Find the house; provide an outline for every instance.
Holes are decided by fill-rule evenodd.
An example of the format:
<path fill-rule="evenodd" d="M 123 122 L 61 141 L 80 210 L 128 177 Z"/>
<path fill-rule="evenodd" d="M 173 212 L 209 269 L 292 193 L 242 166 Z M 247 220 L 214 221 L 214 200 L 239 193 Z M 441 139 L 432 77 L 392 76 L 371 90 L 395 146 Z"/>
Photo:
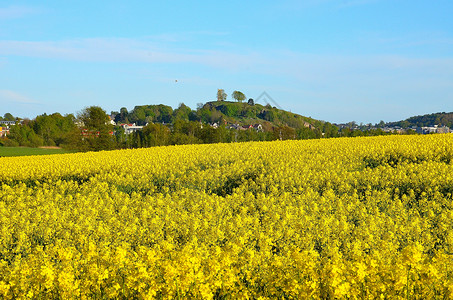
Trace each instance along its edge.
<path fill-rule="evenodd" d="M 0 124 L 3 124 L 7 126 L 14 125 L 16 124 L 16 121 L 10 121 L 2 120 L 1 122 L 0 120 Z"/>
<path fill-rule="evenodd" d="M 263 128 L 261 124 L 254 124 L 253 127 L 257 132 L 262 132 L 263 130 Z"/>
<path fill-rule="evenodd" d="M 238 124 L 231 124 L 226 128 L 231 129 L 236 129 L 237 130 L 241 128 L 242 127 Z"/>
<path fill-rule="evenodd" d="M 416 130 L 417 133 L 422 134 L 443 133 L 449 133 L 452 131 L 447 126 L 443 126 L 439 127 L 438 125 L 434 125 L 432 126 L 422 127 L 418 127 Z"/>
<path fill-rule="evenodd" d="M 258 124 L 250 125 L 244 125 L 242 126 L 238 124 L 231 124 L 226 128 L 231 129 L 239 130 L 243 131 L 251 129 L 255 129 L 258 132 L 262 132 L 263 130 L 263 129 L 262 125 L 257 123 Z"/>
<path fill-rule="evenodd" d="M 113 116 L 108 116 L 109 118 L 109 122 L 108 120 L 107 125 L 111 125 L 115 126 L 116 124 L 113 118 L 111 117 Z"/>
<path fill-rule="evenodd" d="M 438 127 L 437 129 L 437 133 L 449 133 L 451 132 L 450 128 L 446 126 L 441 126 L 443 127 Z"/>
<path fill-rule="evenodd" d="M 82 128 L 80 127 L 84 127 L 84 123 L 83 122 L 79 120 L 75 120 L 74 123 L 77 127 Z"/>
<path fill-rule="evenodd" d="M 143 129 L 144 126 L 138 126 L 134 123 L 130 124 L 120 124 L 121 128 L 122 126 L 126 135 L 130 134 Z"/>
<path fill-rule="evenodd" d="M 304 122 L 303 126 L 307 128 L 312 129 L 312 125 L 309 123 L 308 122 Z"/>
<path fill-rule="evenodd" d="M 246 130 L 253 129 L 257 131 L 258 132 L 262 132 L 263 130 L 263 128 L 261 124 L 257 123 L 258 124 L 248 125 L 242 126 L 242 130 Z"/>
<path fill-rule="evenodd" d="M 0 127 L 0 137 L 5 137 L 9 132 L 9 128 L 7 127 Z"/>

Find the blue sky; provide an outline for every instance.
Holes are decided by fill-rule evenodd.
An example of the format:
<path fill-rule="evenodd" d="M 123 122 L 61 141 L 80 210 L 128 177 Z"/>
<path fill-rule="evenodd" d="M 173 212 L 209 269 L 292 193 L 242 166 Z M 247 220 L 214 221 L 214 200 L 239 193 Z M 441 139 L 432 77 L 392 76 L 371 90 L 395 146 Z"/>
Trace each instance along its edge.
<path fill-rule="evenodd" d="M 415 115 L 453 110 L 453 0 L 424 1 L 382 0 L 233 1 L 226 2 L 200 1 L 0 1 L 0 115 L 9 112 L 16 116 L 33 118 L 42 113 L 76 113 L 89 105 L 99 105 L 109 112 L 125 107 L 131 110 L 137 105 L 164 103 L 175 108 L 182 102 L 195 109 L 198 103 L 214 100 L 218 88 L 223 88 L 230 97 L 234 89 L 244 92 L 248 98 L 257 98 L 264 90 L 284 109 L 307 116 L 332 122 L 363 122 L 396 121 Z"/>

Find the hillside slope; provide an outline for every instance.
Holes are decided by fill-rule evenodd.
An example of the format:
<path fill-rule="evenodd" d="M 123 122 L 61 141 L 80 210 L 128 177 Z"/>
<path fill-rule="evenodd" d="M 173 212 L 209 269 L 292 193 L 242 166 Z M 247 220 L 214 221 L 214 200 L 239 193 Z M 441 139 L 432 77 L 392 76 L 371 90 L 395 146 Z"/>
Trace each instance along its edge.
<path fill-rule="evenodd" d="M 247 125 L 254 122 L 260 123 L 264 123 L 268 122 L 274 126 L 288 126 L 297 129 L 305 127 L 314 128 L 318 128 L 322 127 L 322 122 L 306 117 L 286 111 L 278 109 L 269 105 L 264 106 L 260 104 L 251 105 L 247 103 L 243 103 L 223 101 L 207 102 L 201 110 L 202 115 L 206 111 L 211 112 L 211 115 L 215 115 L 210 119 L 213 120 L 223 118 L 224 121 L 231 123 L 237 123 L 243 125 Z"/>
<path fill-rule="evenodd" d="M 445 113 L 447 112 L 437 112 L 439 113 L 428 114 L 410 117 L 410 118 L 401 121 L 388 123 L 390 125 L 394 125 L 406 128 L 415 126 L 418 127 L 437 125 L 442 126 L 446 126 L 450 128 L 453 127 L 453 112 Z"/>
<path fill-rule="evenodd" d="M 170 106 L 164 105 L 151 105 L 135 106 L 133 110 L 129 112 L 123 107 L 120 112 L 116 113 L 114 118 L 116 122 L 132 122 L 142 126 L 149 122 L 158 123 L 173 123 L 178 120 L 191 121 L 197 121 L 208 124 L 229 125 L 234 124 L 242 126 L 247 126 L 257 124 L 261 124 L 265 131 L 271 131 L 275 128 L 283 127 L 289 127 L 295 130 L 307 130 L 332 136 L 338 132 L 338 128 L 330 123 L 303 116 L 276 108 L 269 105 L 253 104 L 224 101 L 208 102 L 194 110 L 183 104 L 173 110 Z"/>

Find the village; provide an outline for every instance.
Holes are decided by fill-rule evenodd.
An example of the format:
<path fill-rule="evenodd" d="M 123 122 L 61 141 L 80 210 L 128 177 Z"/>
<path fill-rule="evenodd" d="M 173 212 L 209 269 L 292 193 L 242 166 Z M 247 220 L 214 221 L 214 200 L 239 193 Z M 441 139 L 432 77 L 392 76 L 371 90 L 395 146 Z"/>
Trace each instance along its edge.
<path fill-rule="evenodd" d="M 128 135 L 142 130 L 148 123 L 144 126 L 136 125 L 136 123 L 116 123 L 110 115 L 108 124 L 113 126 L 120 127 L 124 129 L 124 134 Z M 233 124 L 229 124 L 225 122 L 226 129 L 243 130 L 255 129 L 258 132 L 263 132 L 263 128 L 261 124 L 257 123 L 258 124 L 247 125 Z M 22 124 L 23 122 L 22 120 L 14 121 L 8 121 L 0 120 L 0 137 L 6 137 L 9 133 L 11 126 L 14 126 L 18 124 Z M 215 129 L 217 129 L 220 125 L 216 122 L 207 124 L 209 126 Z M 75 124 L 79 127 L 82 128 L 84 124 L 76 120 Z M 201 128 L 203 128 L 203 124 L 200 124 Z M 111 131 L 112 136 L 115 131 Z M 161 124 L 166 125 L 165 122 Z M 82 129 L 82 136 L 84 133 Z"/>
<path fill-rule="evenodd" d="M 405 128 L 398 126 L 391 126 L 387 125 L 381 126 L 362 125 L 360 126 L 356 124 L 337 124 L 340 131 L 347 128 L 351 130 L 358 131 L 368 131 L 381 130 L 386 133 L 405 134 L 411 133 L 424 134 L 433 134 L 452 133 L 453 130 L 446 126 L 433 125 L 427 126 L 413 126 Z"/>
<path fill-rule="evenodd" d="M 339 124 L 337 125 L 340 131 L 346 128 L 353 130 L 358 130 L 362 131 L 371 130 L 376 130 L 380 129 L 384 132 L 388 133 L 403 134 L 411 133 L 424 134 L 432 134 L 453 133 L 452 129 L 446 126 L 433 125 L 421 127 L 414 126 L 407 128 L 403 128 L 399 126 L 385 126 L 381 127 L 371 126 L 361 126 L 354 124 Z M 136 123 L 115 123 L 113 117 L 109 116 L 109 125 L 115 126 L 123 128 L 126 135 L 142 130 L 147 124 L 144 126 L 136 125 Z M 259 132 L 263 132 L 263 125 L 258 123 L 247 125 L 242 125 L 235 123 L 229 123 L 225 122 L 225 126 L 227 129 L 240 130 L 246 130 L 253 129 Z M 17 124 L 22 124 L 23 120 L 12 121 L 0 120 L 0 137 L 6 137 L 9 133 L 11 126 L 15 126 Z M 214 123 L 208 123 L 207 125 L 215 129 L 221 126 L 218 122 Z M 81 127 L 84 125 L 79 122 L 75 122 L 77 126 Z M 203 128 L 203 124 L 200 124 L 201 128 Z"/>
<path fill-rule="evenodd" d="M 127 123 L 121 123 L 117 125 L 113 120 L 111 120 L 111 124 L 115 126 L 119 126 L 123 128 L 126 135 L 142 130 L 147 124 L 144 126 L 140 126 L 133 123 L 125 124 Z M 226 129 L 245 130 L 253 129 L 258 132 L 262 132 L 263 128 L 261 124 L 246 125 L 232 124 L 227 124 Z M 215 122 L 216 123 L 208 124 L 208 126 L 209 126 L 215 129 L 216 129 L 220 126 L 219 123 Z M 201 124 L 200 127 L 203 128 L 203 124 Z"/>

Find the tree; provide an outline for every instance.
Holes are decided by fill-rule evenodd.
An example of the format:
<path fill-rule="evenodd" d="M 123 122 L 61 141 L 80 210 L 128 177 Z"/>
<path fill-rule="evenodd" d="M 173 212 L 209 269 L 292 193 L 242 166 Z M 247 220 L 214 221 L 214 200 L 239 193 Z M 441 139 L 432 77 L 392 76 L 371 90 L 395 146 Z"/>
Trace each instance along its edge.
<path fill-rule="evenodd" d="M 84 125 L 84 127 L 90 130 L 102 130 L 107 128 L 108 124 L 109 118 L 105 110 L 98 106 L 90 106 L 92 107 L 87 107 L 78 114 L 78 118 Z"/>
<path fill-rule="evenodd" d="M 161 123 L 171 123 L 172 121 L 173 110 L 171 106 L 162 105 L 158 105 L 157 107 L 159 116 L 158 115 L 157 121 Z"/>
<path fill-rule="evenodd" d="M 239 102 L 245 101 L 246 97 L 242 92 L 238 91 L 234 91 L 232 94 L 232 98 Z"/>
<path fill-rule="evenodd" d="M 273 131 L 274 135 L 274 139 L 279 140 L 286 140 L 295 139 L 297 138 L 296 131 L 295 129 L 285 125 L 285 126 L 274 127 Z"/>
<path fill-rule="evenodd" d="M 192 110 L 187 106 L 183 103 L 180 103 L 178 108 L 173 111 L 173 122 L 175 122 L 177 120 L 184 120 L 188 121 L 192 112 Z"/>
<path fill-rule="evenodd" d="M 126 107 L 122 107 L 120 110 L 120 112 L 116 114 L 114 121 L 117 123 L 129 123 L 128 116 L 129 115 L 128 111 Z"/>
<path fill-rule="evenodd" d="M 337 137 L 338 135 L 338 128 L 332 124 L 328 122 L 325 122 L 323 125 L 322 132 L 324 133 L 324 137 L 328 138 L 329 137 Z"/>
<path fill-rule="evenodd" d="M 142 146 L 149 146 L 147 147 L 156 146 L 161 146 L 168 145 L 170 137 L 170 129 L 166 126 L 162 124 L 156 124 L 150 123 L 144 127 L 142 131 L 143 132 L 143 136 L 144 142 L 143 140 Z"/>
<path fill-rule="evenodd" d="M 410 127 L 410 123 L 406 120 L 402 121 L 400 126 L 405 129 L 409 128 Z"/>
<path fill-rule="evenodd" d="M 15 117 L 10 113 L 5 113 L 3 117 L 4 120 L 7 121 L 15 121 Z"/>
<path fill-rule="evenodd" d="M 217 101 L 225 101 L 227 99 L 227 95 L 223 89 L 218 89 L 217 94 Z"/>
<path fill-rule="evenodd" d="M 109 134 L 113 126 L 109 122 L 109 117 L 104 109 L 98 106 L 92 106 L 84 109 L 78 114 L 78 118 L 83 124 L 84 130 L 86 130 L 86 139 L 81 140 L 88 143 L 87 148 L 90 150 L 106 150 L 114 148 L 113 137 Z"/>
<path fill-rule="evenodd" d="M 24 122 L 11 127 L 9 132 L 8 139 L 13 140 L 20 146 L 32 147 L 36 147 L 43 146 L 44 140 L 40 136 L 36 134 L 32 127 L 31 121 L 28 119 L 24 119 Z"/>
<path fill-rule="evenodd" d="M 270 109 L 271 110 L 264 110 L 259 114 L 259 118 L 263 119 L 270 122 L 273 122 L 276 116 L 274 110 Z"/>

